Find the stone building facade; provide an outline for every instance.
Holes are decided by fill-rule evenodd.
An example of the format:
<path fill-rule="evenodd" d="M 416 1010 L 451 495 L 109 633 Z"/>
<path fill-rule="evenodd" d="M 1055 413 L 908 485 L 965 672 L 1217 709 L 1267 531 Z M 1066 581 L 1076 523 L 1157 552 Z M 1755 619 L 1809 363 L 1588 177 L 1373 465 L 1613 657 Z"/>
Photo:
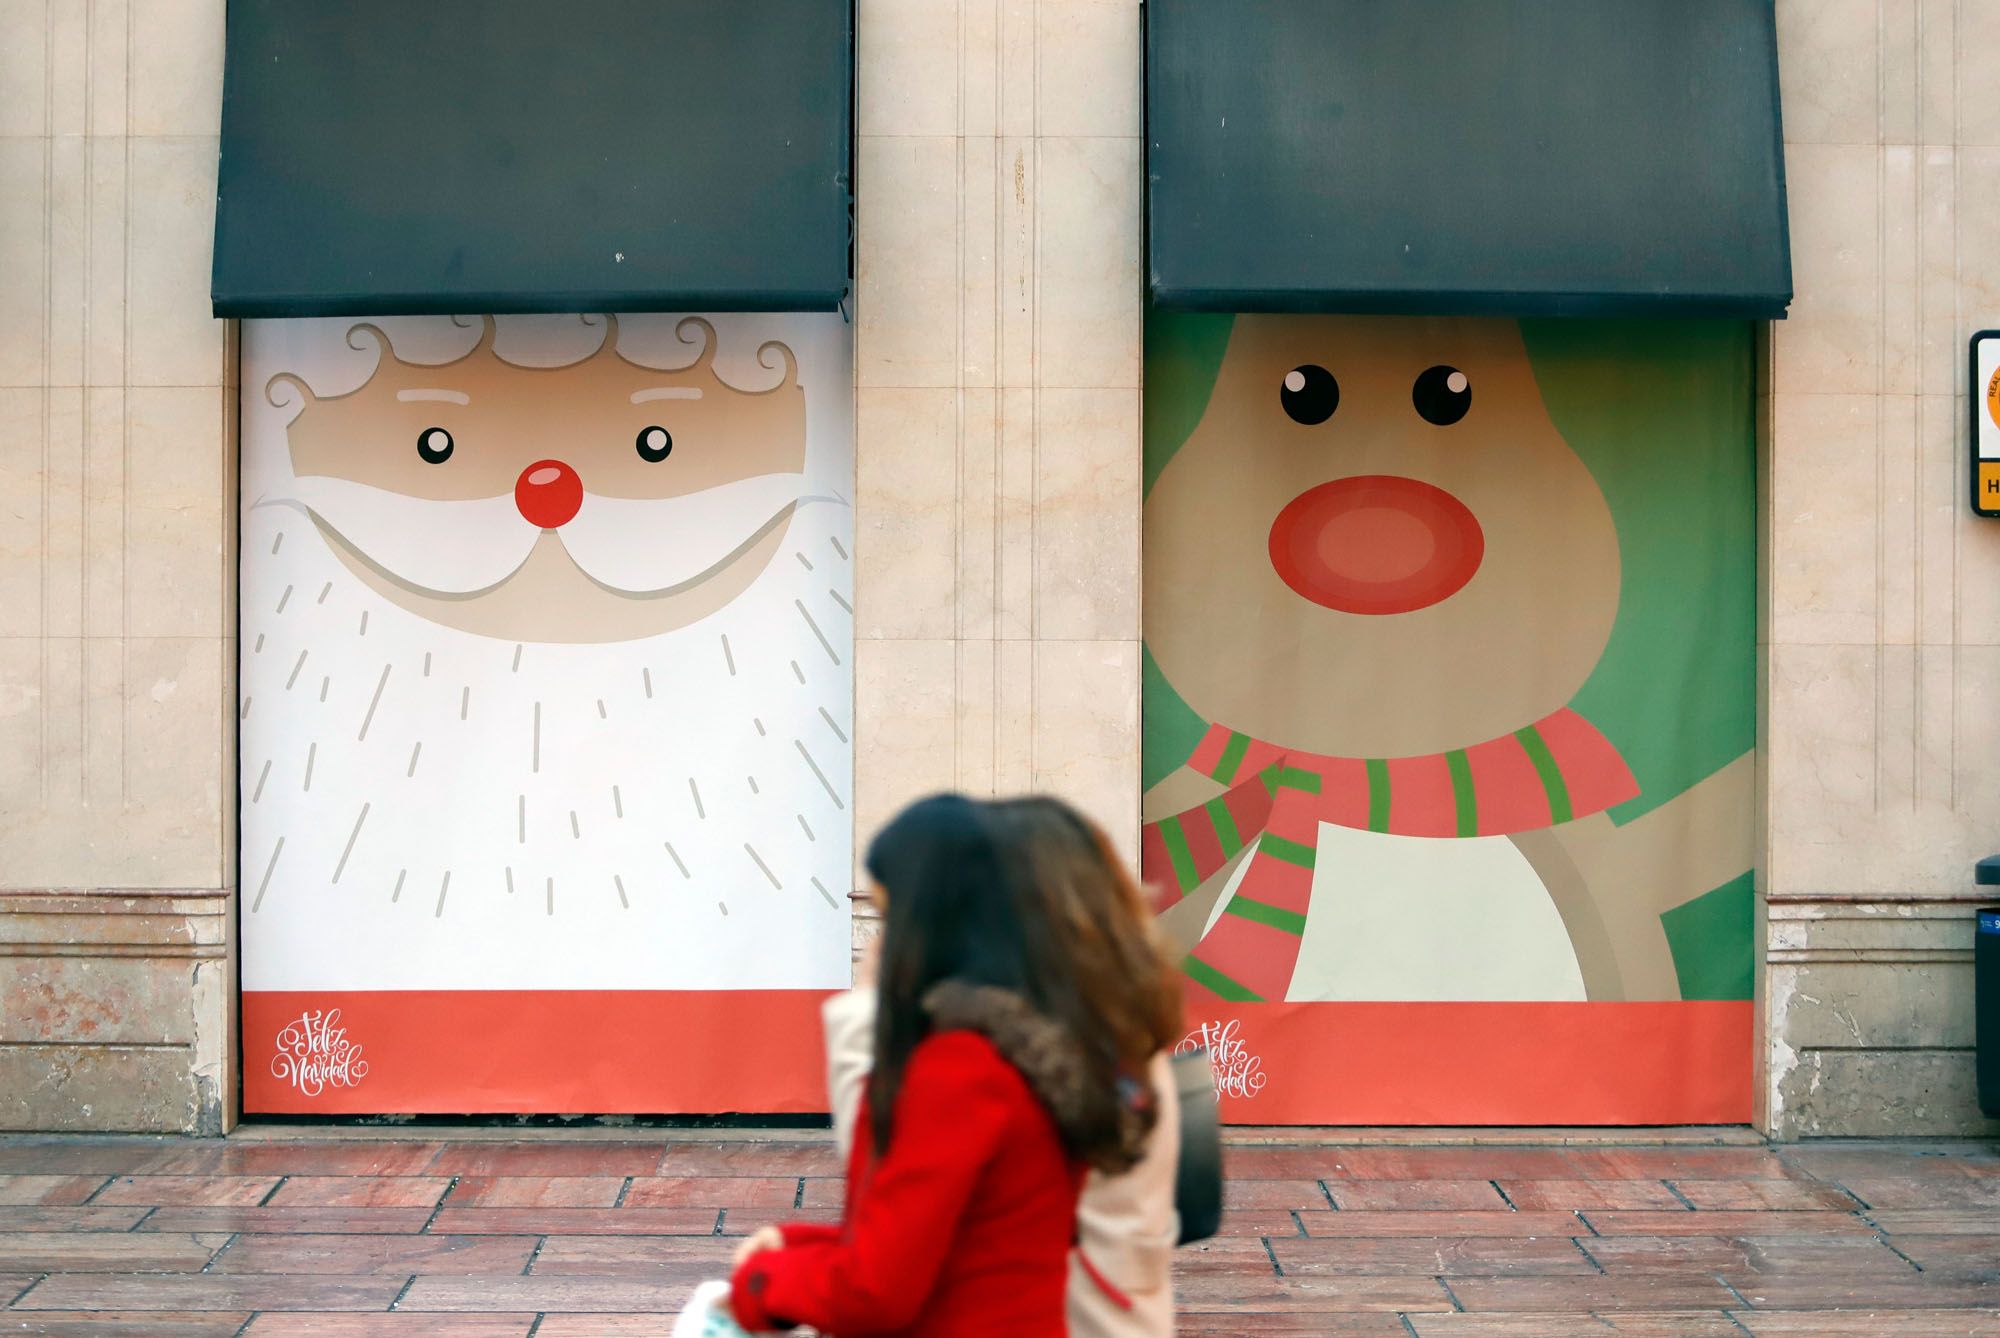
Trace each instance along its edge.
<path fill-rule="evenodd" d="M 235 1120 L 235 440 L 235 334 L 207 302 L 223 55 L 223 0 L 77 0 L 0 5 L 0 957 L 0 1085 L 8 1128 L 224 1132 Z M 1967 335 L 2000 322 L 2000 9 L 1971 0 L 1780 0 L 1778 17 L 1796 302 L 1760 335 L 1760 1126 L 1775 1136 L 1986 1132 L 1972 1095 L 1972 861 L 1999 848 L 2000 532 L 1965 506 Z M 860 0 L 857 16 L 855 183 L 856 651 L 855 825 L 864 834 L 905 798 L 931 790 L 1053 790 L 1078 800 L 1136 854 L 1139 772 L 1143 93 L 1139 0 Z"/>

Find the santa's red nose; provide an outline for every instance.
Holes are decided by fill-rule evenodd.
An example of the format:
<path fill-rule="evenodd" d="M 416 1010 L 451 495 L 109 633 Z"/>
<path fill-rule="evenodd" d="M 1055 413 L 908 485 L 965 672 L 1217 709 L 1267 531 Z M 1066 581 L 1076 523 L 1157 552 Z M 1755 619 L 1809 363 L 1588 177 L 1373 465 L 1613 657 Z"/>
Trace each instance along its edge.
<path fill-rule="evenodd" d="M 580 478 L 570 466 L 558 460 L 543 460 L 530 465 L 519 476 L 515 488 L 515 498 L 519 511 L 531 524 L 544 529 L 558 528 L 575 517 L 583 502 L 583 488 Z"/>

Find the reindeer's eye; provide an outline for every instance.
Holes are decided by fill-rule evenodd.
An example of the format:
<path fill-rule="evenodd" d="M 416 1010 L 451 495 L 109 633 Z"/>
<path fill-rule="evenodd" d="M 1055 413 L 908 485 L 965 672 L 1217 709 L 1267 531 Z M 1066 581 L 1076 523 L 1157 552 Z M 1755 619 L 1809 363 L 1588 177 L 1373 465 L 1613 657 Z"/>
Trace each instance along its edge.
<path fill-rule="evenodd" d="M 653 424 L 642 429 L 637 435 L 636 444 L 637 452 L 644 461 L 656 463 L 667 458 L 673 447 L 672 435 L 663 427 Z"/>
<path fill-rule="evenodd" d="M 428 463 L 439 464 L 447 460 L 453 452 L 454 442 L 449 432 L 441 427 L 429 427 L 419 434 L 417 445 L 419 456 Z"/>
<path fill-rule="evenodd" d="M 1308 364 L 1295 367 L 1282 378 L 1280 394 L 1282 407 L 1293 420 L 1303 425 L 1317 425 L 1329 419 L 1337 409 L 1340 397 L 1339 387 L 1333 374 L 1321 366 Z"/>
<path fill-rule="evenodd" d="M 1457 423 L 1468 412 L 1472 396 L 1467 376 L 1457 368 L 1445 365 L 1432 366 L 1418 376 L 1413 385 L 1413 404 L 1423 418 L 1434 425 L 1445 426 Z"/>

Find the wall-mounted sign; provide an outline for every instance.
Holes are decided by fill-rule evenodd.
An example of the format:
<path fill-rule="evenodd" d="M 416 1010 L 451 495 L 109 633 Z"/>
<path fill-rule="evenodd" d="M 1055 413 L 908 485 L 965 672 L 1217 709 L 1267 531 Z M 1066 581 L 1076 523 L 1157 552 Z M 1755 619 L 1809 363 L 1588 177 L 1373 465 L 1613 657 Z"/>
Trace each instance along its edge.
<path fill-rule="evenodd" d="M 2000 517 L 2000 330 L 1983 330 L 1971 335 L 1969 347 L 1970 378 L 1968 396 L 1972 418 L 1970 474 L 1971 502 L 1974 513 L 1986 517 Z"/>

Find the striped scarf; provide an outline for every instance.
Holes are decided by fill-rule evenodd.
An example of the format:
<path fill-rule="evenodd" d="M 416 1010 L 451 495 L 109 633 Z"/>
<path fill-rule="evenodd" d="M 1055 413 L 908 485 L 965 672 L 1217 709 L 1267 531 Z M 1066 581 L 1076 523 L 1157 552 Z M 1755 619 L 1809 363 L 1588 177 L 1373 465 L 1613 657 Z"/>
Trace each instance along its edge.
<path fill-rule="evenodd" d="M 1237 891 L 1184 966 L 1195 985 L 1227 1000 L 1283 999 L 1296 961 L 1309 901 L 1320 823 L 1404 836 L 1452 838 L 1504 835 L 1545 828 L 1606 810 L 1638 795 L 1638 785 L 1614 745 L 1580 716 L 1566 707 L 1523 729 L 1463 750 L 1393 759 L 1340 758 L 1285 749 L 1217 725 L 1208 729 L 1187 764 L 1228 787 L 1222 795 L 1142 829 L 1142 875 L 1171 906 L 1254 840 L 1258 845 Z"/>

